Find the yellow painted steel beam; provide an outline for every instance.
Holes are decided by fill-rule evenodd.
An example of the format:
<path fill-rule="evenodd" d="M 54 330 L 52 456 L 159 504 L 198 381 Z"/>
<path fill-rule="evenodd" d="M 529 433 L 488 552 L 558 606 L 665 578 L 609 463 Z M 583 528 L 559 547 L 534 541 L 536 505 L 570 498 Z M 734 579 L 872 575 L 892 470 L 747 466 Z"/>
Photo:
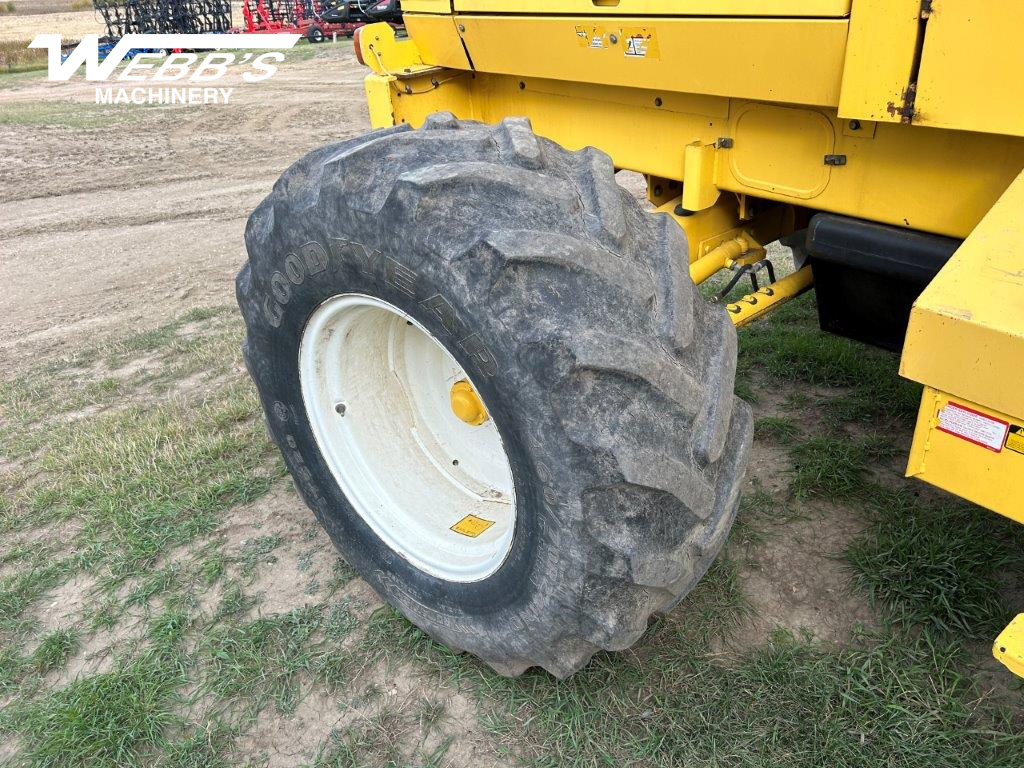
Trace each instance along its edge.
<path fill-rule="evenodd" d="M 726 306 L 733 324 L 738 327 L 745 325 L 763 316 L 783 303 L 801 294 L 810 288 L 814 282 L 810 266 L 805 266 L 799 270 Z"/>
<path fill-rule="evenodd" d="M 404 0 L 402 6 L 404 13 L 421 13 L 450 14 L 452 10 L 451 5 L 451 0 Z"/>
<path fill-rule="evenodd" d="M 371 74 L 364 77 L 364 89 L 366 94 L 371 127 L 376 129 L 391 126 L 398 122 L 395 115 L 392 94 L 392 85 L 396 80 L 395 76 Z"/>
<path fill-rule="evenodd" d="M 473 67 L 469 60 L 454 18 L 448 15 L 437 15 L 415 14 L 406 12 L 403 16 L 410 38 L 419 49 L 422 60 L 429 63 L 454 69 L 469 70 Z"/>
<path fill-rule="evenodd" d="M 690 263 L 690 278 L 696 284 L 700 284 L 727 266 L 728 262 L 736 259 L 745 254 L 751 249 L 751 245 L 743 236 L 739 235 L 722 243 L 706 255 Z"/>
<path fill-rule="evenodd" d="M 963 131 L 921 130 L 905 124 L 844 120 L 835 109 L 790 106 L 682 91 L 687 81 L 663 59 L 632 62 L 607 48 L 594 52 L 565 37 L 560 17 L 545 17 L 534 30 L 532 16 L 482 17 L 407 13 L 405 19 L 422 63 L 464 71 L 470 68 L 462 38 L 473 53 L 472 41 L 488 41 L 483 57 L 474 55 L 475 70 L 457 94 L 451 89 L 453 108 L 438 98 L 411 99 L 394 107 L 395 121 L 418 125 L 431 109 L 450 108 L 460 116 L 495 122 L 509 115 L 529 115 L 536 131 L 571 149 L 594 145 L 611 154 L 616 166 L 679 182 L 688 174 L 701 182 L 684 186 L 687 198 L 697 197 L 695 205 L 708 205 L 719 193 L 729 191 L 956 237 L 966 237 L 1024 164 L 1024 139 Z M 809 33 L 819 21 L 718 19 L 715 24 L 741 24 L 713 37 L 729 53 L 728 66 L 690 68 L 702 72 L 721 69 L 737 74 L 741 68 L 732 51 L 751 49 L 761 32 L 746 34 L 743 23 L 771 24 L 773 60 L 781 58 L 790 82 L 815 90 L 821 71 L 840 71 L 842 61 L 806 76 L 792 74 L 802 60 L 787 58 L 793 43 L 785 36 L 793 24 Z M 769 79 L 757 87 L 769 98 L 779 95 Z M 532 77 L 534 71 L 548 72 L 559 79 Z M 937 189 L 956 189 L 956 195 L 936 195 Z M 509 32 L 506 39 L 490 41 L 500 31 Z M 708 20 L 667 19 L 671 22 L 704 22 Z M 728 150 L 718 145 L 722 138 L 732 143 Z M 826 155 L 842 164 L 826 164 Z M 610 85 L 617 76 L 625 85 Z M 493 74 L 495 68 L 515 74 Z"/>

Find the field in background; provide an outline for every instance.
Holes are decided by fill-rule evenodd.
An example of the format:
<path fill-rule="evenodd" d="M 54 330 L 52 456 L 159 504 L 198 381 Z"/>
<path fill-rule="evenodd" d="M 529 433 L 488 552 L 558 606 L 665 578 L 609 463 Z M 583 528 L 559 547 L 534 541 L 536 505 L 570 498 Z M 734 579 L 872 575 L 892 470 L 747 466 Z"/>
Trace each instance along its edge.
<path fill-rule="evenodd" d="M 0 42 L 23 42 L 27 45 L 38 33 L 60 34 L 65 41 L 76 41 L 86 34 L 94 33 L 102 35 L 106 32 L 101 17 L 92 10 L 91 2 L 84 10 L 41 11 L 37 13 L 27 13 L 23 11 L 21 2 L 15 0 L 15 13 L 0 16 Z"/>
<path fill-rule="evenodd" d="M 91 12 L 92 8 L 91 0 L 4 0 L 3 4 L 11 8 L 6 12 L 21 15 L 40 15 L 87 10 Z"/>
<path fill-rule="evenodd" d="M 20 766 L 451 766 L 862 766 L 1016 768 L 1024 764 L 1024 691 L 989 655 L 988 642 L 1014 611 L 1024 610 L 1024 529 L 900 476 L 919 391 L 896 375 L 896 357 L 818 333 L 810 295 L 741 332 L 738 391 L 756 409 L 756 443 L 738 522 L 725 551 L 701 585 L 629 652 L 602 655 L 565 683 L 533 670 L 515 681 L 497 677 L 479 662 L 437 646 L 393 612 L 339 558 L 296 494 L 270 441 L 238 351 L 243 328 L 232 303 L 232 278 L 244 259 L 243 221 L 283 168 L 309 148 L 366 130 L 361 77 L 347 44 L 306 50 L 259 90 L 243 91 L 231 108 L 97 108 L 83 83 L 50 86 L 37 72 L 0 77 L 0 142 L 8 162 L 0 170 L 0 393 L 0 762 Z"/>
<path fill-rule="evenodd" d="M 105 34 L 105 28 L 99 15 L 93 12 L 91 0 L 0 0 L 0 73 L 10 73 L 46 69 L 46 51 L 42 49 L 29 49 L 28 45 L 38 33 L 61 34 L 64 41 L 77 41 L 87 34 Z"/>

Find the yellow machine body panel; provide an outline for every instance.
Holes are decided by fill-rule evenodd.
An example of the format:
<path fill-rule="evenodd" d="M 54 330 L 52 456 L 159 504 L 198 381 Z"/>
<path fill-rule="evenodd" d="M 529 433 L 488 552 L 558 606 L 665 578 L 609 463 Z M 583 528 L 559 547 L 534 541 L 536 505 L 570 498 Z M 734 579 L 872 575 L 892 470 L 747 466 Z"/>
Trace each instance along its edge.
<path fill-rule="evenodd" d="M 695 16 L 804 17 L 842 17 L 850 12 L 851 0 L 594 0 L 584 3 L 574 0 L 523 0 L 513 4 L 505 0 L 453 0 L 454 11 L 461 12 L 508 13 L 513 9 L 516 13 L 570 15 L 584 12 L 590 15 Z M 403 3 L 403 7 L 409 7 L 411 3 Z"/>
<path fill-rule="evenodd" d="M 669 18 L 617 17 L 608 20 L 585 16 L 511 16 L 459 15 L 460 33 L 476 70 L 483 72 L 613 86 L 638 87 L 656 90 L 827 106 L 838 106 L 847 28 L 845 19 L 792 20 L 759 18 Z M 788 55 L 778 56 L 780 40 L 786 40 Z M 416 19 L 411 20 L 410 33 L 416 40 Z M 729 46 L 735 39 L 744 41 L 741 46 Z M 730 66 L 718 64 L 725 58 Z"/>
<path fill-rule="evenodd" d="M 843 67 L 839 114 L 844 118 L 898 123 L 902 121 L 901 109 L 911 80 L 918 48 L 921 0 L 857 0 L 850 18 L 846 55 Z"/>
<path fill-rule="evenodd" d="M 1020 41 L 1019 12 L 1021 7 L 1015 3 L 967 2 L 960 0 L 934 0 L 927 22 L 916 92 L 914 123 L 921 125 L 1024 136 L 1024 80 L 1019 75 L 1024 59 Z M 1007 77 L 1010 72 L 1018 73 L 1017 77 Z"/>

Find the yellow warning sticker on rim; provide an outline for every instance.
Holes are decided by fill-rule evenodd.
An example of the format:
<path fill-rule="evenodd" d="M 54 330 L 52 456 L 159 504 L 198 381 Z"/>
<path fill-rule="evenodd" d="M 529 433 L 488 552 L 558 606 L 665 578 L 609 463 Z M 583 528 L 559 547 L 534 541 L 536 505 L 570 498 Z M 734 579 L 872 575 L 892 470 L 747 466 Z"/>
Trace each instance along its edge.
<path fill-rule="evenodd" d="M 468 537 L 475 538 L 494 525 L 494 521 L 490 521 L 471 514 L 470 513 L 453 525 L 450 529 L 455 532 Z"/>

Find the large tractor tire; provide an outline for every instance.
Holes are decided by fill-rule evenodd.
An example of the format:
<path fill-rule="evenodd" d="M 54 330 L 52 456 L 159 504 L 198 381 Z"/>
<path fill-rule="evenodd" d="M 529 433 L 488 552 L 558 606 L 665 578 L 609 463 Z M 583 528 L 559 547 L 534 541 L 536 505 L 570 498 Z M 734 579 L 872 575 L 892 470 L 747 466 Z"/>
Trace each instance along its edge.
<path fill-rule="evenodd" d="M 737 336 L 723 308 L 703 301 L 688 276 L 686 240 L 670 216 L 647 214 L 615 181 L 611 159 L 593 148 L 572 153 L 533 133 L 526 119 L 507 119 L 494 127 L 438 113 L 416 131 L 403 124 L 317 149 L 291 166 L 248 220 L 246 238 L 249 260 L 237 278 L 237 297 L 248 327 L 244 355 L 265 407 L 267 423 L 300 492 L 345 558 L 379 594 L 435 639 L 455 649 L 470 651 L 507 676 L 538 665 L 559 677 L 571 675 L 599 649 L 624 650 L 644 634 L 650 615 L 671 609 L 700 579 L 723 544 L 734 517 L 752 436 L 751 410 L 733 395 Z"/>

